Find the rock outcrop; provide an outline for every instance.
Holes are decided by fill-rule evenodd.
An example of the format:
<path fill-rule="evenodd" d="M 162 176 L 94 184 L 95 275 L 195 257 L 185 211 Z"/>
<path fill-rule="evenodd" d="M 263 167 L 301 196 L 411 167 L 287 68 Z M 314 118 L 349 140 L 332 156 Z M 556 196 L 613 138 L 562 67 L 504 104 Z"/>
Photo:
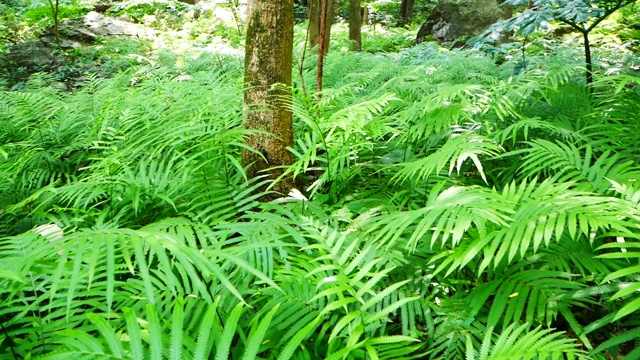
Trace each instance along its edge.
<path fill-rule="evenodd" d="M 475 36 L 500 19 L 503 13 L 496 0 L 440 0 L 427 20 L 422 26 L 418 32 L 416 39 L 416 43 L 422 43 L 428 35 L 440 43 L 457 41 L 463 37 L 470 37 Z M 463 45 L 463 41 L 456 45 Z"/>
<path fill-rule="evenodd" d="M 93 44 L 100 38 L 119 37 L 140 38 L 147 39 L 155 37 L 154 31 L 141 25 L 135 24 L 115 18 L 105 16 L 97 12 L 93 11 L 82 17 L 65 21 L 59 25 L 60 43 L 60 47 L 65 48 L 79 47 L 84 44 Z M 48 28 L 41 37 L 41 41 L 51 45 L 55 42 L 53 28 Z"/>
<path fill-rule="evenodd" d="M 61 60 L 55 56 L 55 49 L 67 49 L 78 48 L 84 45 L 94 44 L 100 39 L 117 37 L 149 39 L 155 37 L 155 32 L 146 27 L 121 20 L 116 18 L 106 17 L 96 12 L 91 12 L 84 16 L 79 18 L 67 20 L 59 24 L 60 41 L 56 44 L 53 27 L 45 30 L 38 40 L 14 44 L 0 60 L 0 71 L 14 78 L 23 78 L 38 71 L 48 71 L 61 65 Z"/>

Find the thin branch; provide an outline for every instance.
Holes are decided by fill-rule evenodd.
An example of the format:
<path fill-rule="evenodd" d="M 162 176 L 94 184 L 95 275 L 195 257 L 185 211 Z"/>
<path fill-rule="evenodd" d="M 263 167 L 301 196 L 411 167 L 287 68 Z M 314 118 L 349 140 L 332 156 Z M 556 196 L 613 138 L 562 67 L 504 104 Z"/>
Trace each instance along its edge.
<path fill-rule="evenodd" d="M 581 33 L 583 33 L 587 32 L 587 29 L 578 25 L 578 24 L 570 20 L 561 19 L 560 21 L 570 26 L 575 29 Z"/>

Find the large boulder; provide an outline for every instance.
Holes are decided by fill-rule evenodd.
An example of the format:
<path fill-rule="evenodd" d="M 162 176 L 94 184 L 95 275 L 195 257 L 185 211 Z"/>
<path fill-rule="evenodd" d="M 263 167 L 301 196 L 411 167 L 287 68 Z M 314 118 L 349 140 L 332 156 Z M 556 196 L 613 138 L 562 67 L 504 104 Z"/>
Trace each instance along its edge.
<path fill-rule="evenodd" d="M 84 44 L 90 44 L 94 43 L 100 38 L 118 37 L 141 38 L 152 38 L 154 34 L 153 30 L 140 25 L 135 24 L 115 18 L 106 17 L 97 12 L 93 11 L 84 16 L 64 21 L 59 25 L 60 47 L 65 48 L 78 47 Z M 43 33 L 41 39 L 43 42 L 52 44 L 54 41 L 54 28 L 50 28 Z"/>
<path fill-rule="evenodd" d="M 96 43 L 101 38 L 111 38 L 115 37 L 128 38 L 153 38 L 155 35 L 154 31 L 146 27 L 114 18 L 106 17 L 96 12 L 91 12 L 84 16 L 79 18 L 67 20 L 59 24 L 60 43 L 56 43 L 53 28 L 46 29 L 38 40 L 16 44 L 9 48 L 9 51 L 0 58 L 0 74 L 12 82 L 16 82 L 26 78 L 31 74 L 42 71 L 47 72 L 64 65 L 65 57 L 60 55 L 59 49 L 66 50 Z"/>
<path fill-rule="evenodd" d="M 4 56 L 1 60 L 0 68 L 5 71 L 11 69 L 13 74 L 15 72 L 28 74 L 44 70 L 51 65 L 54 60 L 53 49 L 42 42 L 38 41 L 29 41 L 27 42 L 19 43 L 12 46 L 9 53 Z"/>
<path fill-rule="evenodd" d="M 471 37 L 477 35 L 501 18 L 502 12 L 498 5 L 498 1 L 494 0 L 440 0 L 427 20 L 422 26 L 418 32 L 416 39 L 416 43 L 420 43 L 424 41 L 427 36 L 431 36 L 440 43 L 456 41 L 462 37 Z"/>

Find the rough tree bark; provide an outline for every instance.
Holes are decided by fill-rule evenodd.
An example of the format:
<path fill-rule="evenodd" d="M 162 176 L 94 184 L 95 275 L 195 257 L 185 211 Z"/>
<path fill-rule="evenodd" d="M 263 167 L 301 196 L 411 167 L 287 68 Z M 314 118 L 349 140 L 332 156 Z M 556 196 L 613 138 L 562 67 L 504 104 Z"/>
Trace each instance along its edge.
<path fill-rule="evenodd" d="M 292 114 L 286 103 L 291 94 L 289 88 L 292 82 L 293 14 L 293 0 L 252 0 L 250 17 L 248 18 L 245 51 L 245 85 L 244 100 L 246 111 L 244 128 L 269 133 L 267 134 L 254 134 L 246 138 L 245 143 L 258 152 L 243 150 L 242 157 L 243 166 L 247 167 L 247 175 L 250 179 L 263 174 L 274 180 L 284 172 L 283 166 L 291 165 L 294 156 L 286 148 L 293 146 Z M 275 184 L 273 189 L 281 193 L 287 194 L 293 186 L 292 178 L 284 178 Z M 277 84 L 283 84 L 284 87 L 273 87 Z"/>
<path fill-rule="evenodd" d="M 362 25 L 361 8 L 361 0 L 349 0 L 349 38 L 351 42 L 351 49 L 354 51 L 362 51 L 361 30 Z"/>

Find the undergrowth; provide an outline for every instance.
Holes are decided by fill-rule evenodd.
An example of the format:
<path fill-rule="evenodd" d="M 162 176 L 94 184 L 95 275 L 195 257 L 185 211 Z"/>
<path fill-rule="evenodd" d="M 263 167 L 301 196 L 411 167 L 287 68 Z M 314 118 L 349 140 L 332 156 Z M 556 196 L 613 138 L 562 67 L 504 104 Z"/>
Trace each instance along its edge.
<path fill-rule="evenodd" d="M 640 78 L 628 74 L 600 78 L 590 96 L 574 59 L 561 56 L 534 58 L 527 72 L 514 76 L 514 65 L 496 66 L 491 58 L 475 51 L 448 51 L 424 45 L 394 56 L 330 52 L 322 100 L 313 95 L 314 58 L 308 58 L 290 104 L 295 116 L 295 163 L 286 170 L 300 185 L 299 192 L 268 203 L 258 203 L 260 180 L 246 181 L 240 162 L 242 143 L 242 63 L 236 58 L 199 57 L 176 69 L 171 61 L 138 66 L 107 80 L 89 79 L 74 93 L 57 92 L 47 76 L 33 76 L 23 91 L 0 92 L 0 353 L 6 358 L 264 359 L 510 359 L 640 357 L 640 280 L 638 228 L 640 218 L 639 155 Z"/>

